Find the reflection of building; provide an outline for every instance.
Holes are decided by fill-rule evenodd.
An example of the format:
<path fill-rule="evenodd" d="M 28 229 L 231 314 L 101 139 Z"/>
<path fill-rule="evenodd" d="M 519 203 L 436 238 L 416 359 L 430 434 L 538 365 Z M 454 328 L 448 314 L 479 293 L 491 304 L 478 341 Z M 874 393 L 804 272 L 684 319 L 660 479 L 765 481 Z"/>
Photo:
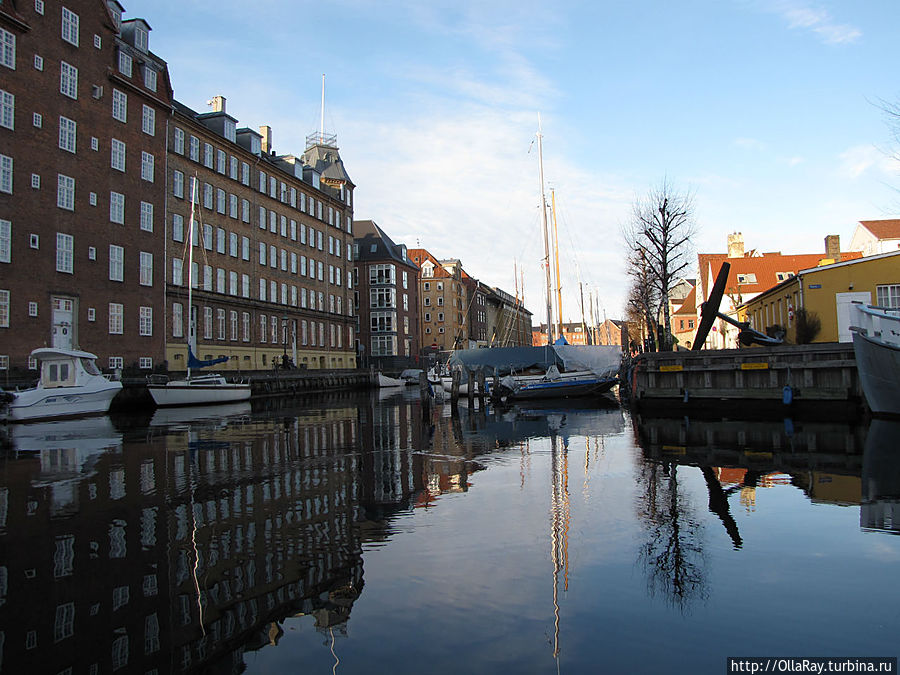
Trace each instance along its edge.
<path fill-rule="evenodd" d="M 240 664 L 245 646 L 273 623 L 298 613 L 315 614 L 322 626 L 345 620 L 362 587 L 361 545 L 357 529 L 357 455 L 351 451 L 358 437 L 355 407 L 319 415 L 250 424 L 241 418 L 212 427 L 194 424 L 150 431 L 143 442 L 128 442 L 127 451 L 102 453 L 76 481 L 41 481 L 35 461 L 13 462 L 29 470 L 3 482 L 3 523 L 0 539 L 7 577 L 22 581 L 3 589 L 0 622 L 4 627 L 3 669 L 28 668 L 37 672 L 91 672 L 92 668 L 141 672 L 212 668 L 217 663 Z M 65 517 L 52 516 L 59 497 L 65 504 Z"/>

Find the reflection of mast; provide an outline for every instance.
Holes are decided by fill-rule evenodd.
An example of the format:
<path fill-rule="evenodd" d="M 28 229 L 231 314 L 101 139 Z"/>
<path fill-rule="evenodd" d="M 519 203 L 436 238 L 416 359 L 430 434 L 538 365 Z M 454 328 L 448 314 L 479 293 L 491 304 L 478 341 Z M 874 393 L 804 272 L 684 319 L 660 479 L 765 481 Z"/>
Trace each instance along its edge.
<path fill-rule="evenodd" d="M 554 641 L 553 657 L 558 659 L 559 651 L 560 614 L 558 597 L 559 573 L 562 568 L 564 577 L 564 591 L 568 591 L 568 542 L 569 520 L 568 467 L 567 443 L 565 441 L 561 453 L 557 447 L 557 435 L 551 427 L 551 479 L 552 483 L 551 504 L 551 554 L 553 565 Z"/>
<path fill-rule="evenodd" d="M 203 618 L 203 606 L 198 576 L 199 560 L 199 555 L 196 537 L 197 531 L 196 517 L 194 513 L 195 500 L 194 502 L 195 486 L 193 472 L 189 476 L 191 513 L 192 527 L 191 538 L 194 557 L 194 563 L 192 569 L 192 575 L 197 595 L 197 602 L 199 614 L 199 622 L 202 635 L 206 636 Z M 189 455 L 187 465 L 190 473 L 192 461 Z"/>

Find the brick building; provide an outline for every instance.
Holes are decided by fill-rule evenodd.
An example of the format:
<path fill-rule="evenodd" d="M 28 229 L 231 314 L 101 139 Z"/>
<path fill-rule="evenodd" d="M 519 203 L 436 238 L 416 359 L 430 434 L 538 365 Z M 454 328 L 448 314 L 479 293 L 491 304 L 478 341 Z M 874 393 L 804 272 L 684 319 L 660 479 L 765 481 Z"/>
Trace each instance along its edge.
<path fill-rule="evenodd" d="M 165 129 L 173 95 L 165 62 L 149 50 L 150 26 L 141 19 L 122 20 L 122 6 L 114 0 L 73 0 L 64 6 L 40 1 L 0 4 L 0 290 L 0 367 L 14 377 L 28 375 L 30 350 L 43 346 L 77 347 L 98 353 L 100 367 L 151 370 L 165 358 L 161 319 L 164 314 Z"/>
<path fill-rule="evenodd" d="M 334 137 L 309 137 L 303 156 L 275 154 L 272 129 L 265 126 L 258 131 L 238 127 L 238 121 L 227 114 L 225 97 L 217 96 L 211 100 L 212 112 L 198 113 L 176 101 L 169 132 L 167 247 L 167 356 L 170 370 L 185 370 L 187 347 L 187 242 L 189 238 L 192 186 L 196 180 L 197 198 L 192 273 L 196 352 L 199 359 L 230 357 L 225 369 L 253 370 L 270 368 L 286 357 L 302 368 L 355 368 L 355 343 L 351 280 L 353 186 L 342 165 Z"/>
<path fill-rule="evenodd" d="M 419 300 L 419 268 L 409 259 L 405 245 L 397 245 L 373 220 L 354 221 L 354 304 L 357 316 L 358 352 L 363 364 L 385 369 L 399 370 L 419 363 L 420 349 Z"/>
<path fill-rule="evenodd" d="M 420 286 L 422 341 L 423 348 L 438 351 L 468 348 L 469 344 L 467 319 L 468 311 L 466 287 L 463 282 L 463 272 L 459 260 L 439 260 L 424 249 L 410 249 L 409 256 L 420 269 Z"/>

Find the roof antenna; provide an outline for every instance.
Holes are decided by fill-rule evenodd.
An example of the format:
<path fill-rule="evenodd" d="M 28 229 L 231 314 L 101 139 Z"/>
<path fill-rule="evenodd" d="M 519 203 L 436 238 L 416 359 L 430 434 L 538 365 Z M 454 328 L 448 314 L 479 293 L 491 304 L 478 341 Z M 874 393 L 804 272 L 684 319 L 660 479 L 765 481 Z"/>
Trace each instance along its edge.
<path fill-rule="evenodd" d="M 322 74 L 321 106 L 320 123 L 320 143 L 324 144 L 325 137 L 324 130 L 324 117 L 325 95 L 325 74 Z"/>

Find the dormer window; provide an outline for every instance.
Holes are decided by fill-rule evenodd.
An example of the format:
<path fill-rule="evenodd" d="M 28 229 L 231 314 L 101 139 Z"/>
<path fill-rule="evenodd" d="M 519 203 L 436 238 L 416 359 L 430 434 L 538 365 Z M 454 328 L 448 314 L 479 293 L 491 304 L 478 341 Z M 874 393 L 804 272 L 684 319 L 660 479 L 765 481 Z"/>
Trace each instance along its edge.
<path fill-rule="evenodd" d="M 739 284 L 757 284 L 757 279 L 755 273 L 747 273 L 745 274 L 737 274 L 737 280 Z"/>
<path fill-rule="evenodd" d="M 236 128 L 235 121 L 230 119 L 224 119 L 224 135 L 226 139 L 232 142 L 236 142 Z"/>
<path fill-rule="evenodd" d="M 134 38 L 134 46 L 142 52 L 148 52 L 149 46 L 149 31 L 143 26 L 139 25 L 135 25 Z"/>
<path fill-rule="evenodd" d="M 118 3 L 113 0 L 108 0 L 107 5 L 114 23 L 117 32 L 121 31 L 122 10 Z"/>
<path fill-rule="evenodd" d="M 257 156 L 261 154 L 261 139 L 257 136 L 251 136 L 250 143 L 250 149 L 251 153 Z"/>

